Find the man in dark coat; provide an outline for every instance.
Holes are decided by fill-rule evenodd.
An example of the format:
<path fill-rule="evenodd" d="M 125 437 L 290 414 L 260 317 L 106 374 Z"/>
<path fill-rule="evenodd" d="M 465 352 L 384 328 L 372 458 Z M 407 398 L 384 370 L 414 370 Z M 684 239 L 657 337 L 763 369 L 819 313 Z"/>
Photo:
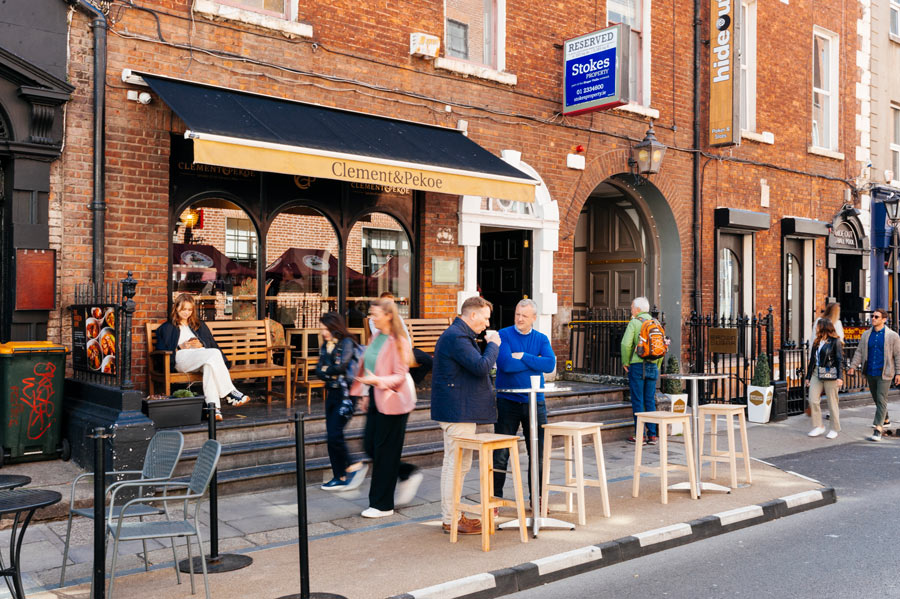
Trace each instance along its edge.
<path fill-rule="evenodd" d="M 497 410 L 490 375 L 497 358 L 501 341 L 497 331 L 489 331 L 485 337 L 486 347 L 482 353 L 475 339 L 489 324 L 492 307 L 491 303 L 481 297 L 471 297 L 463 303 L 460 316 L 447 328 L 436 343 L 432 376 L 431 417 L 442 426 L 444 450 L 441 480 L 441 506 L 444 532 L 449 533 L 452 515 L 453 485 L 457 449 L 453 437 L 475 434 L 477 424 L 491 424 L 497 421 Z M 481 534 L 481 521 L 463 516 L 459 520 L 458 533 L 463 534 Z M 471 467 L 472 457 L 470 450 L 463 453 L 462 472 L 463 478 Z"/>

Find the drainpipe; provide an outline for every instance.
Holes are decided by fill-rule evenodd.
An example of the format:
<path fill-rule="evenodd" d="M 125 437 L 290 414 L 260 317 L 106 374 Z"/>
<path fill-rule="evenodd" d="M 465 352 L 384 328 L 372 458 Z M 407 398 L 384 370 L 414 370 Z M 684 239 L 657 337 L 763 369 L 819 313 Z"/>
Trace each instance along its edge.
<path fill-rule="evenodd" d="M 701 122 L 700 104 L 701 50 L 701 0 L 694 0 L 694 42 L 693 47 L 694 59 L 693 88 L 694 92 L 693 103 L 693 170 L 692 174 L 693 198 L 693 309 L 698 315 L 702 314 L 701 271 L 701 211 L 702 191 L 700 187 L 700 156 Z"/>
<path fill-rule="evenodd" d="M 90 209 L 93 213 L 92 224 L 92 266 L 91 277 L 94 287 L 98 290 L 102 288 L 104 281 L 105 253 L 105 214 L 107 207 L 105 200 L 105 81 L 107 66 L 107 33 L 108 25 L 106 17 L 100 9 L 86 0 L 66 0 L 69 5 L 75 8 L 79 8 L 92 17 L 94 63 L 93 70 L 93 104 L 94 120 L 93 143 L 93 195 Z"/>

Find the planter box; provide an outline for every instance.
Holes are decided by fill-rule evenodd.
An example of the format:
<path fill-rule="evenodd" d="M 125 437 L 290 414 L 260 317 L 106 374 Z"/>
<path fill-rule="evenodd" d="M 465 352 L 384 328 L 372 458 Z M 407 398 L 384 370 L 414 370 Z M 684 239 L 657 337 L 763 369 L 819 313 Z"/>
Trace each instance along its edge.
<path fill-rule="evenodd" d="M 145 398 L 142 402 L 142 412 L 154 422 L 157 428 L 164 428 L 200 424 L 205 397 L 199 396 L 185 398 L 179 397 L 171 397 L 149 400 Z"/>
<path fill-rule="evenodd" d="M 748 385 L 747 389 L 748 421 L 756 423 L 767 423 L 770 418 L 774 393 L 774 386 L 762 387 Z"/>
<path fill-rule="evenodd" d="M 684 414 L 689 412 L 688 403 L 688 394 L 684 393 L 679 394 L 662 394 L 667 398 L 670 403 L 670 411 L 676 413 Z M 683 434 L 683 426 L 679 423 L 670 425 L 671 435 L 678 435 Z"/>

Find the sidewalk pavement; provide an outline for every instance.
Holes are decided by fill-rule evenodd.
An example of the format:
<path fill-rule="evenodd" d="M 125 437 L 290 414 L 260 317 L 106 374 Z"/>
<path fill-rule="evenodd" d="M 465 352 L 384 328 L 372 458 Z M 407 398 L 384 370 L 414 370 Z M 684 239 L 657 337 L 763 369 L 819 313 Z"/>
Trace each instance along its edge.
<path fill-rule="evenodd" d="M 367 505 L 368 482 L 351 494 L 328 493 L 314 484 L 307 489 L 311 582 L 312 591 L 340 593 L 349 598 L 386 597 L 474 576 L 452 591 L 415 593 L 415 597 L 463 596 L 461 589 L 496 585 L 500 578 L 485 573 L 528 563 L 544 564 L 544 569 L 554 573 L 553 556 L 576 551 L 576 564 L 598 558 L 583 554 L 585 546 L 638 537 L 645 553 L 672 545 L 690 521 L 746 508 L 749 515 L 762 515 L 762 505 L 773 518 L 792 512 L 765 503 L 814 490 L 812 498 L 788 500 L 786 506 L 803 508 L 804 501 L 822 505 L 821 483 L 779 470 L 758 460 L 834 444 L 861 442 L 870 433 L 873 405 L 845 409 L 840 413 L 843 430 L 836 440 L 807 437 L 811 424 L 807 416 L 795 416 L 783 422 L 749 426 L 749 435 L 753 465 L 753 485 L 741 485 L 730 494 L 705 492 L 700 501 L 691 500 L 686 492 L 670 492 L 668 505 L 661 505 L 658 477 L 643 475 L 639 499 L 630 497 L 634 446 L 624 441 L 604 443 L 612 518 L 601 517 L 599 488 L 587 489 L 588 524 L 573 531 L 547 530 L 523 545 L 516 530 L 499 531 L 492 537 L 490 553 L 480 551 L 480 536 L 462 536 L 455 546 L 440 531 L 440 468 L 423 469 L 424 480 L 415 499 L 389 517 L 373 520 L 359 517 Z M 247 596 L 247 589 L 256 589 L 255 597 L 275 597 L 299 592 L 296 492 L 293 488 L 219 498 L 219 553 L 247 553 L 255 559 L 251 567 L 236 572 L 210 575 L 211 594 L 217 598 Z M 92 554 L 92 522 L 80 518 L 74 522 L 66 589 L 58 589 L 66 520 L 30 526 L 22 549 L 23 581 L 30 598 L 88 597 Z M 116 588 L 132 597 L 190 597 L 188 580 L 177 586 L 172 568 L 171 548 L 156 541 L 147 541 L 151 572 L 144 572 L 140 542 L 120 543 L 118 575 L 124 577 Z M 577 516 L 562 512 L 561 494 L 551 494 L 551 516 L 577 523 Z M 470 472 L 464 490 L 469 500 L 477 500 L 477 474 Z M 658 458 L 658 447 L 644 446 L 644 464 L 653 464 Z M 585 451 L 586 476 L 596 472 L 592 451 Z M 33 463 L 3 468 L 5 473 L 28 473 Z M 670 459 L 683 459 L 680 441 L 670 444 Z M 772 520 L 728 517 L 742 526 Z M 632 557 L 624 544 L 615 546 L 621 560 Z M 727 484 L 727 465 L 720 465 L 718 483 Z M 559 461 L 553 463 L 554 479 L 563 471 Z M 8 530 L 0 534 L 0 548 L 8 541 Z M 504 509 L 500 519 L 513 516 L 514 510 Z M 183 542 L 179 548 L 179 560 L 186 556 Z M 883 444 L 897 443 L 894 437 L 884 437 Z M 657 540 L 669 543 L 650 548 Z M 720 432 L 720 447 L 724 446 L 724 432 Z M 709 478 L 709 466 L 704 467 L 705 480 Z M 679 474 L 670 474 L 670 479 L 680 480 Z"/>

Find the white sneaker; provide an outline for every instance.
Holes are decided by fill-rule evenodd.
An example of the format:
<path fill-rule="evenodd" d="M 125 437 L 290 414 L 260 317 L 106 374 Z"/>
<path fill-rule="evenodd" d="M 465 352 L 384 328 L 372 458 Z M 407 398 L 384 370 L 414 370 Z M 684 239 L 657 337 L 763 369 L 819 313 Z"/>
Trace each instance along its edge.
<path fill-rule="evenodd" d="M 396 491 L 395 500 L 395 505 L 404 505 L 409 503 L 413 500 L 424 477 L 421 472 L 416 471 L 405 480 L 398 482 Z"/>
<path fill-rule="evenodd" d="M 378 518 L 390 516 L 394 514 L 394 510 L 390 510 L 384 511 L 371 507 L 369 507 L 361 513 L 361 516 L 367 518 Z"/>
<path fill-rule="evenodd" d="M 809 438 L 810 437 L 817 437 L 821 435 L 825 432 L 825 428 L 823 427 L 816 427 L 808 433 Z"/>
<path fill-rule="evenodd" d="M 838 432 L 834 430 L 830 430 L 826 435 L 826 439 L 834 439 L 838 436 Z"/>

